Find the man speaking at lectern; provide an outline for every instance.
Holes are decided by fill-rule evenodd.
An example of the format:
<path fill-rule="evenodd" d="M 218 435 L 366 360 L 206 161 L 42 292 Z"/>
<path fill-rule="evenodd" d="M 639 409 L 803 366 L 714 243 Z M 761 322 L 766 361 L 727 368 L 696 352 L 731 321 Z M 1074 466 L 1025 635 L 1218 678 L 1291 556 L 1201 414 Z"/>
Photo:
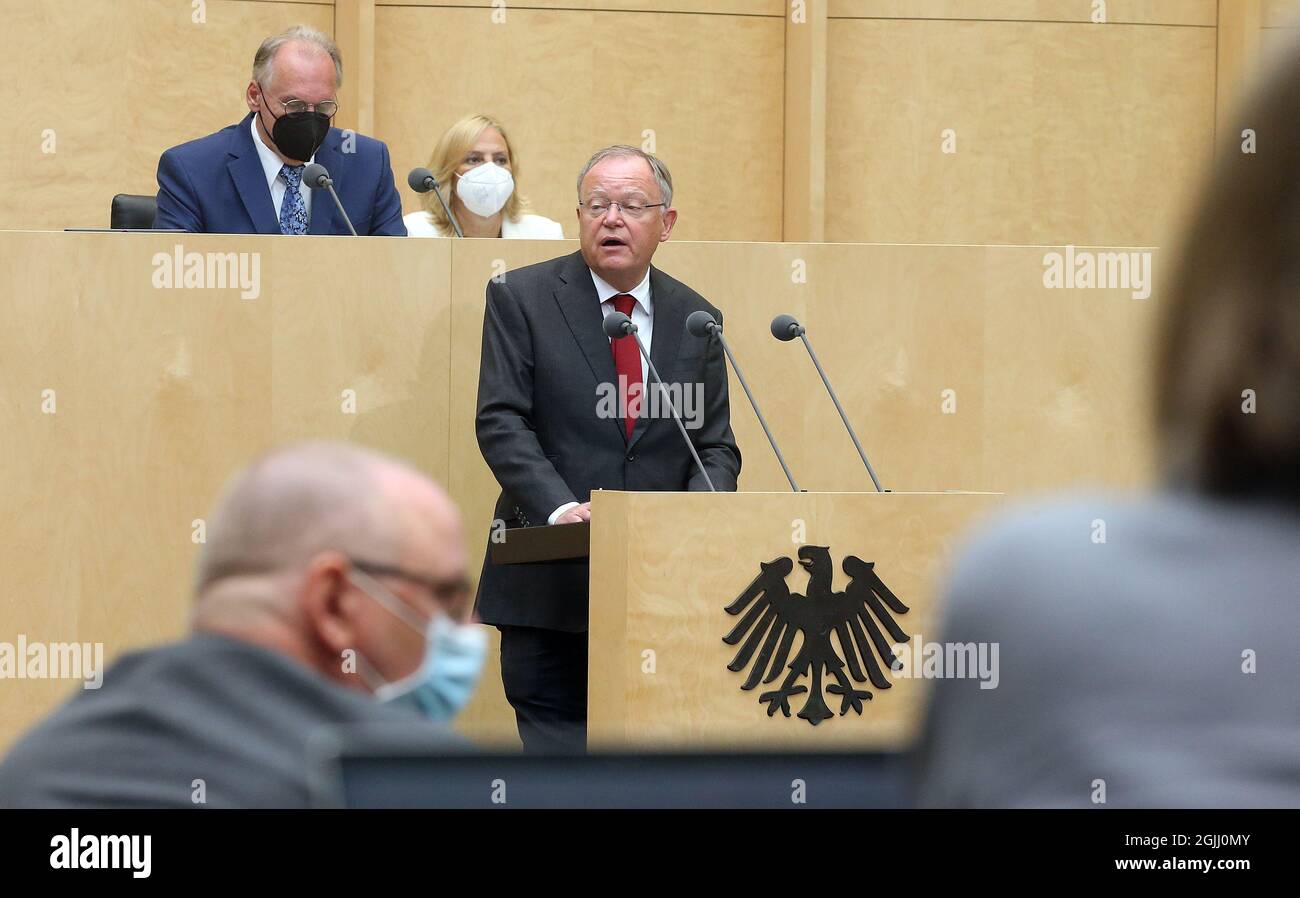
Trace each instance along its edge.
<path fill-rule="evenodd" d="M 741 462 L 730 426 L 725 358 L 718 340 L 688 335 L 683 324 L 690 313 L 705 309 L 721 323 L 721 313 L 693 290 L 650 265 L 658 245 L 668 239 L 676 220 L 670 171 L 659 159 L 632 146 L 613 146 L 595 153 L 578 177 L 580 252 L 513 271 L 487 284 L 476 425 L 479 446 L 502 489 L 493 518 L 510 527 L 589 521 L 592 490 L 667 491 L 708 490 L 665 403 L 658 402 L 648 369 L 631 337 L 612 342 L 602 330 L 602 319 L 616 310 L 630 317 L 684 420 L 690 438 L 716 490 L 735 491 Z M 586 560 L 529 565 L 483 565 L 476 610 L 482 621 L 500 628 L 503 684 L 527 752 L 582 750 L 586 742 L 588 567 Z M 611 414 L 610 395 L 619 397 Z"/>

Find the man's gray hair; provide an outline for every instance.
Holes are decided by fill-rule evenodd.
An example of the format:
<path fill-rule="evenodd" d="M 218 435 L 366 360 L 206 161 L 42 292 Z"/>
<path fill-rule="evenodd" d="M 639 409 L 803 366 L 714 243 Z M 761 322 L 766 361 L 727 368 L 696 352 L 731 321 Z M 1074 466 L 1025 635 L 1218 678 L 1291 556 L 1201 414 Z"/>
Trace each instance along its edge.
<path fill-rule="evenodd" d="M 672 207 L 673 186 L 671 174 L 666 166 L 659 158 L 636 147 L 628 145 L 613 145 L 597 151 L 588 161 L 579 174 L 577 180 L 578 201 L 582 201 L 582 182 L 593 167 L 605 159 L 621 157 L 633 157 L 643 159 L 649 166 L 659 187 L 665 210 Z"/>
<path fill-rule="evenodd" d="M 297 25 L 264 40 L 256 52 L 253 63 L 252 79 L 261 85 L 268 86 L 274 81 L 273 60 L 278 50 L 289 43 L 300 42 L 311 45 L 328 55 L 334 63 L 336 76 L 336 88 L 342 86 L 343 80 L 341 54 L 335 42 L 325 33 L 305 25 Z"/>
<path fill-rule="evenodd" d="M 212 583 L 230 576 L 265 575 L 294 570 L 320 552 L 332 549 L 356 558 L 394 564 L 404 536 L 396 524 L 391 494 L 381 489 L 377 479 L 383 467 L 413 469 L 396 459 L 347 443 L 309 442 L 273 449 L 254 460 L 228 482 L 214 510 L 209 514 L 206 537 L 195 566 L 195 593 L 200 596 Z"/>

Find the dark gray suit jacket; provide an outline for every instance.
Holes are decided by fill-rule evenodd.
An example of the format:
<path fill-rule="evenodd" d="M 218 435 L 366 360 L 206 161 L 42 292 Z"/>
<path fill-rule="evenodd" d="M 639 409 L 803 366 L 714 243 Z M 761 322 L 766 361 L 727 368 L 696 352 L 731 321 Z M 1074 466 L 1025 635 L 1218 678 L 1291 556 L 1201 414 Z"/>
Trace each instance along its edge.
<path fill-rule="evenodd" d="M 510 272 L 487 287 L 476 425 L 479 448 L 502 488 L 493 516 L 508 527 L 545 525 L 551 512 L 568 501 L 587 502 L 593 490 L 680 491 L 708 489 L 670 417 L 639 416 L 629 442 L 622 419 L 599 414 L 598 387 L 617 382 L 610 342 L 602 330 L 603 315 L 590 272 L 580 252 Z M 734 491 L 742 462 L 730 427 L 726 361 L 717 338 L 698 338 L 685 333 L 685 319 L 693 311 L 706 309 L 721 323 L 722 314 L 696 292 L 653 267 L 650 272 L 653 318 L 652 361 L 666 384 L 703 385 L 700 426 L 687 431 L 717 490 Z M 587 630 L 588 564 L 584 561 L 497 567 L 486 561 L 479 584 L 477 612 L 485 623 L 581 632 Z"/>
<path fill-rule="evenodd" d="M 382 728 L 387 733 L 428 743 L 432 749 L 466 750 L 467 742 L 407 711 L 382 705 L 369 696 L 334 684 L 293 660 L 263 648 L 221 635 L 199 634 L 180 642 L 122 656 L 105 672 L 101 689 L 82 691 L 20 739 L 0 766 L 0 807 L 308 807 L 312 796 L 309 739 L 326 728 Z M 195 802 L 195 780 L 202 780 L 202 804 Z"/>

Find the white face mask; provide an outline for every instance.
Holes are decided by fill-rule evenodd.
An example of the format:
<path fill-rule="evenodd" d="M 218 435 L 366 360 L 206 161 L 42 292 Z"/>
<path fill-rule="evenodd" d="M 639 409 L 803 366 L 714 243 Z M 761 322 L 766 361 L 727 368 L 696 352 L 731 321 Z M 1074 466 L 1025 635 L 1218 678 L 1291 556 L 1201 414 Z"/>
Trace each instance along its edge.
<path fill-rule="evenodd" d="M 498 213 L 506 204 L 514 191 L 514 183 L 512 175 L 507 169 L 492 162 L 486 162 L 460 175 L 457 180 L 456 191 L 462 202 L 469 211 L 481 217 L 490 217 Z"/>

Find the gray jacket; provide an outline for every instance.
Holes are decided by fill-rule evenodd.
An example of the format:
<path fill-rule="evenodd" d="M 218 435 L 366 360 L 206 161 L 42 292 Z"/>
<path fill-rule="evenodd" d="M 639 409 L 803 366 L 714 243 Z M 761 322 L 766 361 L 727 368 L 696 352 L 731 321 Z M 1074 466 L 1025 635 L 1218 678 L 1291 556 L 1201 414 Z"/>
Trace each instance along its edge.
<path fill-rule="evenodd" d="M 950 584 L 943 642 L 999 642 L 999 684 L 985 690 L 974 680 L 935 680 L 928 725 L 918 754 L 921 803 L 934 806 L 1300 807 L 1300 513 L 1296 509 L 1161 494 L 1145 499 L 1084 498 L 1022 510 L 994 526 L 961 557 Z M 1094 541 L 1104 523 L 1104 542 Z"/>
<path fill-rule="evenodd" d="M 306 807 L 311 801 L 312 772 L 308 763 L 308 740 L 326 726 L 378 725 L 428 737 L 431 743 L 464 746 L 464 741 L 408 712 L 382 705 L 370 697 L 329 682 L 301 664 L 259 646 L 217 635 L 195 635 L 186 640 L 122 656 L 105 673 L 101 689 L 82 691 L 19 740 L 0 766 L 0 807 Z"/>

